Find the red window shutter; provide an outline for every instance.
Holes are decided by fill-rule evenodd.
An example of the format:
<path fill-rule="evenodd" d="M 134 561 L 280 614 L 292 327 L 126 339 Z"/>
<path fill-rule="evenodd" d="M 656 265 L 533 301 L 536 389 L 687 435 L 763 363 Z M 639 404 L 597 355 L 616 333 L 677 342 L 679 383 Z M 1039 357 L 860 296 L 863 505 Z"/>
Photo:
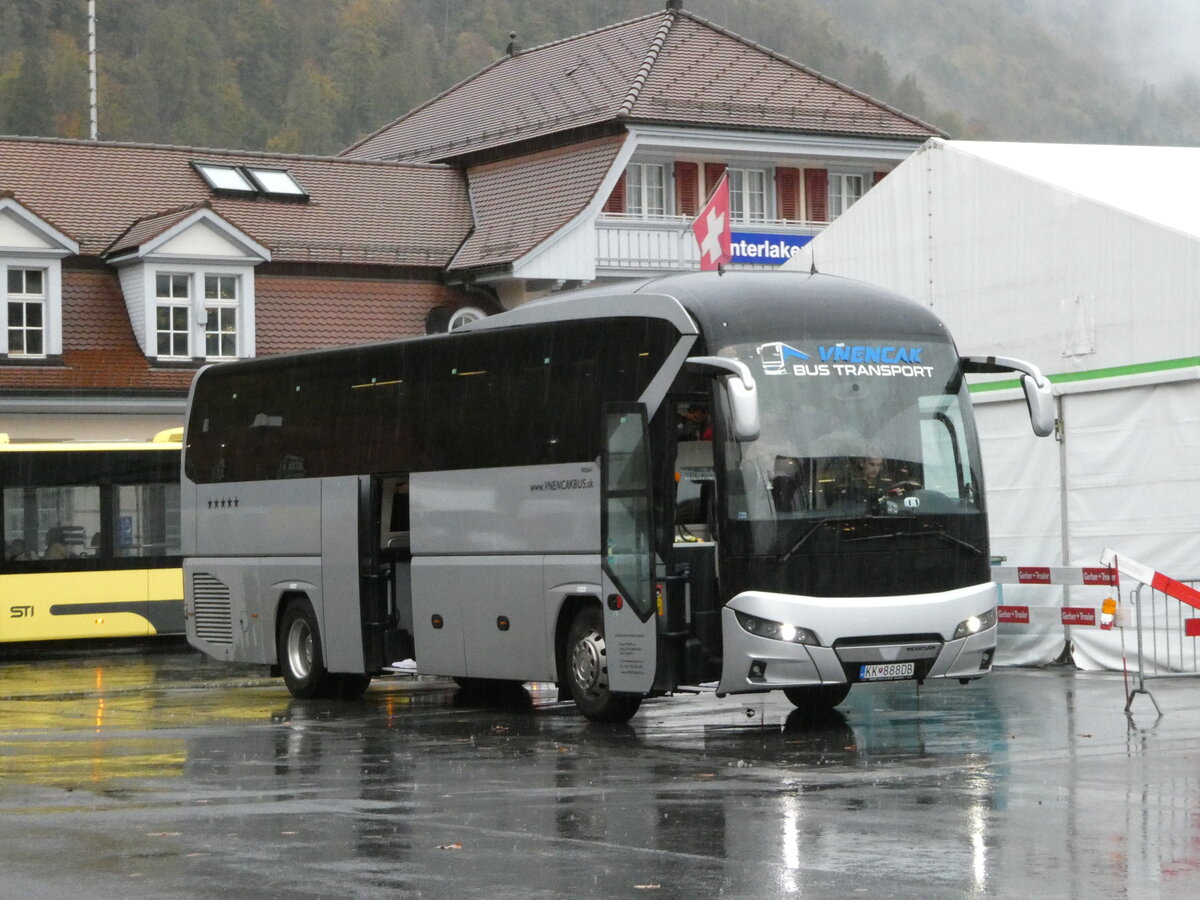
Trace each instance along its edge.
<path fill-rule="evenodd" d="M 705 163 L 704 167 L 705 179 L 705 196 L 707 196 L 714 188 L 722 175 L 727 169 L 727 165 L 723 163 Z"/>
<path fill-rule="evenodd" d="M 878 171 L 873 173 L 873 185 L 878 185 L 889 172 L 883 171 Z"/>
<path fill-rule="evenodd" d="M 602 211 L 606 213 L 623 213 L 626 207 L 625 202 L 626 180 L 626 176 L 623 171 L 612 192 L 603 206 Z"/>
<path fill-rule="evenodd" d="M 798 168 L 784 167 L 777 167 L 775 171 L 777 199 L 777 216 L 781 219 L 795 221 L 800 219 L 800 173 Z"/>
<path fill-rule="evenodd" d="M 699 209 L 698 191 L 699 185 L 698 177 L 699 167 L 696 162 L 683 162 L 677 161 L 674 165 L 674 181 L 677 213 L 682 215 L 695 216 Z"/>
<path fill-rule="evenodd" d="M 804 173 L 805 193 L 809 221 L 820 222 L 828 222 L 828 174 L 826 169 L 806 169 Z"/>

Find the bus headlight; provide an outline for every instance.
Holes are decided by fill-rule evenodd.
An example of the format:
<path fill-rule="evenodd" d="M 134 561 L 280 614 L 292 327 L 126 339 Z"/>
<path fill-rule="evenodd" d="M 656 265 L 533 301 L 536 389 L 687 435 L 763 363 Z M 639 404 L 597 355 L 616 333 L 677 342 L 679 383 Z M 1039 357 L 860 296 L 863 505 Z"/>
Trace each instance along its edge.
<path fill-rule="evenodd" d="M 811 630 L 790 624 L 777 622 L 749 615 L 735 610 L 735 616 L 739 624 L 747 633 L 760 637 L 786 642 L 813 645 L 819 645 L 818 637 Z"/>
<path fill-rule="evenodd" d="M 961 639 L 988 629 L 994 626 L 997 620 L 997 611 L 994 607 L 980 615 L 971 617 L 959 623 L 953 635 L 953 639 Z"/>

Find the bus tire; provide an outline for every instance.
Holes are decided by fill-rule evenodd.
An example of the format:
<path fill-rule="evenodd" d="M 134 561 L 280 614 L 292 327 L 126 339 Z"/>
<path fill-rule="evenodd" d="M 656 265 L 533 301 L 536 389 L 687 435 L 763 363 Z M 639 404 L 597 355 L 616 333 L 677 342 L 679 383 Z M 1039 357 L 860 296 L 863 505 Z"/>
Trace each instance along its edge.
<path fill-rule="evenodd" d="M 372 681 L 372 676 L 364 673 L 342 673 L 331 677 L 337 680 L 336 695 L 339 699 L 353 700 L 361 698 L 364 694 Z"/>
<path fill-rule="evenodd" d="M 843 684 L 830 684 L 812 685 L 784 688 L 783 691 L 788 700 L 798 709 L 806 712 L 817 713 L 824 713 L 832 710 L 844 700 L 850 691 L 851 686 L 848 682 Z"/>
<path fill-rule="evenodd" d="M 598 606 L 589 605 L 579 610 L 572 622 L 567 638 L 566 651 L 567 682 L 578 709 L 589 721 L 607 723 L 622 723 L 633 717 L 640 705 L 641 699 L 639 695 L 616 693 L 609 691 L 607 656 L 602 613 Z"/>
<path fill-rule="evenodd" d="M 302 597 L 291 601 L 285 608 L 279 622 L 277 638 L 277 658 L 284 680 L 291 694 L 298 699 L 316 699 L 338 697 L 342 692 L 341 679 L 327 671 L 324 665 L 319 629 L 310 600 Z"/>

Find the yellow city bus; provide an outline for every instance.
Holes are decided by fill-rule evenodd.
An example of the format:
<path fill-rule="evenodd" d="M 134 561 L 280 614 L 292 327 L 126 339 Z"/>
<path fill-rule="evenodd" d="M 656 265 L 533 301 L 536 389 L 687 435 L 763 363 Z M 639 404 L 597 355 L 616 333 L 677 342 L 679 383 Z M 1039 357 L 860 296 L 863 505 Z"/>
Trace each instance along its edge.
<path fill-rule="evenodd" d="M 182 429 L 170 429 L 145 442 L 74 442 L 20 443 L 0 434 L 0 520 L 3 524 L 4 557 L 0 561 L 0 643 L 90 638 L 115 638 L 184 633 L 180 542 L 179 471 Z"/>

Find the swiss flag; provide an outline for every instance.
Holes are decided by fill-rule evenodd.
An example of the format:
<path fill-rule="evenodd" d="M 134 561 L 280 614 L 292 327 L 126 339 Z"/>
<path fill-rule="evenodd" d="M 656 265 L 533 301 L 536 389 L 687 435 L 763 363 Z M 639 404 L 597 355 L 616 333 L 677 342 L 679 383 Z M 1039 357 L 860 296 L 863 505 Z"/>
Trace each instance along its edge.
<path fill-rule="evenodd" d="M 700 250 L 700 270 L 715 270 L 732 259 L 728 176 L 726 171 L 721 177 L 705 204 L 691 225 Z"/>

